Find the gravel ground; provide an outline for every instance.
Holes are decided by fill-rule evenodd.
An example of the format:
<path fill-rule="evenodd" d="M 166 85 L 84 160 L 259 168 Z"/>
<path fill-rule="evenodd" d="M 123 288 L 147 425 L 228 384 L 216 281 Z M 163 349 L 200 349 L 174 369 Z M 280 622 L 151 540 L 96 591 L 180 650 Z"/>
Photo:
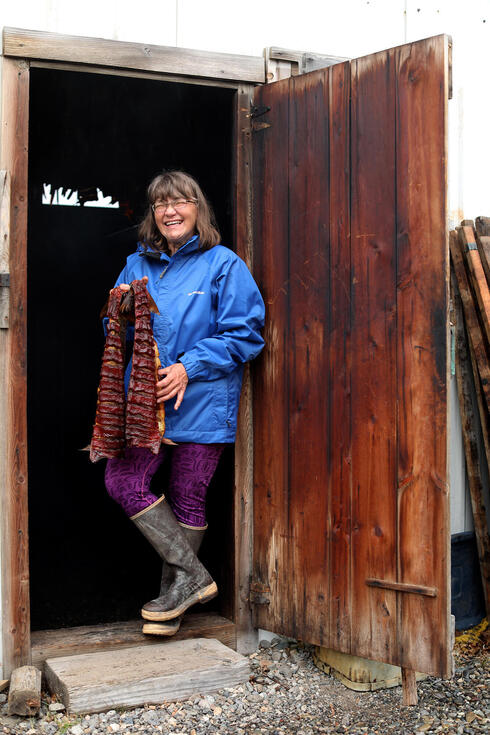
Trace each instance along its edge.
<path fill-rule="evenodd" d="M 359 693 L 348 689 L 334 678 L 320 671 L 312 662 L 312 648 L 274 638 L 272 644 L 265 644 L 250 656 L 251 678 L 245 685 L 209 695 L 198 695 L 189 700 L 127 710 L 75 717 L 56 710 L 63 706 L 47 695 L 43 699 L 41 715 L 37 718 L 9 717 L 6 713 L 6 693 L 0 694 L 0 733 L 21 733 L 25 735 L 102 735 L 144 733 L 162 733 L 166 735 L 214 735 L 283 734 L 308 735 L 316 733 L 348 733 L 352 735 L 409 735 L 420 732 L 465 735 L 490 732 L 490 659 L 484 645 L 456 655 L 456 673 L 451 681 L 429 678 L 418 684 L 419 704 L 415 707 L 402 707 L 400 687 L 371 693 Z"/>

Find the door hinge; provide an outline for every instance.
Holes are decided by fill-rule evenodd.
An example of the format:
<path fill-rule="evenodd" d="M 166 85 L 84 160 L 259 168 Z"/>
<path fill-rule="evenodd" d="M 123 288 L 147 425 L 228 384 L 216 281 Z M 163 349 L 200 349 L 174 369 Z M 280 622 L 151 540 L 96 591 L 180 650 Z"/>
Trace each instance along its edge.
<path fill-rule="evenodd" d="M 268 112 L 272 109 L 268 106 L 264 105 L 257 106 L 253 105 L 250 112 L 249 116 L 251 119 L 251 126 L 253 133 L 271 127 L 271 123 L 263 122 L 256 122 L 255 118 L 260 117 Z"/>
<path fill-rule="evenodd" d="M 254 605 L 270 605 L 270 593 L 271 591 L 269 586 L 258 582 L 253 582 L 250 586 L 250 603 Z"/>
<path fill-rule="evenodd" d="M 9 326 L 9 299 L 10 277 L 10 273 L 0 273 L 0 328 L 7 329 Z"/>
<path fill-rule="evenodd" d="M 249 115 L 250 118 L 254 118 L 259 117 L 265 114 L 271 110 L 271 107 L 266 105 L 262 105 L 256 106 L 257 105 L 252 105 L 250 114 Z"/>

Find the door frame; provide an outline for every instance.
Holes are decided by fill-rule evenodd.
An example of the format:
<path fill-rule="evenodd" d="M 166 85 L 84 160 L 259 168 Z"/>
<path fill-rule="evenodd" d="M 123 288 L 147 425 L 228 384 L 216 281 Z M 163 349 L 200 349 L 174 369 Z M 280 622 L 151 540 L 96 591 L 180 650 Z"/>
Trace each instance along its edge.
<path fill-rule="evenodd" d="M 235 89 L 232 177 L 234 212 L 233 232 L 236 251 L 252 270 L 253 262 L 251 183 L 251 140 L 250 111 L 253 86 L 265 82 L 265 67 L 263 58 L 214 53 L 13 29 L 4 29 L 2 65 L 0 169 L 8 173 L 0 179 L 0 202 L 2 238 L 0 245 L 0 263 L 8 264 L 8 274 L 0 284 L 9 291 L 9 328 L 0 328 L 0 425 L 4 428 L 0 437 L 0 479 L 1 607 L 3 678 L 7 678 L 13 669 L 31 662 L 28 531 L 27 351 L 27 268 L 29 85 L 31 67 L 116 75 Z M 238 651 L 246 652 L 256 648 L 256 633 L 252 625 L 249 595 L 252 559 L 253 483 L 252 400 L 250 371 L 247 365 L 244 376 L 235 449 L 234 480 L 234 532 L 235 544 L 233 609 Z"/>

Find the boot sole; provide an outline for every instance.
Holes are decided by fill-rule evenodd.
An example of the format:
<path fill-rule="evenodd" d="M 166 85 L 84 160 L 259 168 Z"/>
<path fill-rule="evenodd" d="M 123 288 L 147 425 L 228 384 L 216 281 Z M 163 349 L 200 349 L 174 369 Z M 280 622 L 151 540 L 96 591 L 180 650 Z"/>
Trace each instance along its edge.
<path fill-rule="evenodd" d="M 145 623 L 142 628 L 143 634 L 149 635 L 166 636 L 168 637 L 176 634 L 180 628 L 180 621 L 177 625 L 165 625 L 159 624 Z"/>
<path fill-rule="evenodd" d="M 141 615 L 144 619 L 152 621 L 163 621 L 170 620 L 182 614 L 190 607 L 198 602 L 204 604 L 218 595 L 218 589 L 216 583 L 212 582 L 213 583 L 193 594 L 189 597 L 180 605 L 172 610 L 160 612 L 155 610 L 155 612 L 146 610 L 143 608 L 141 611 Z"/>

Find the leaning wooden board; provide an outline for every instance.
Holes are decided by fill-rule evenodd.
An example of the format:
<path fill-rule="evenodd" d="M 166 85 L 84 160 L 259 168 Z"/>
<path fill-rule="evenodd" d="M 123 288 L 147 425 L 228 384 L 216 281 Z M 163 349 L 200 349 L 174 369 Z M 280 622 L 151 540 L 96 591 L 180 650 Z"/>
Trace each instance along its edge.
<path fill-rule="evenodd" d="M 309 642 L 443 677 L 451 674 L 447 454 L 448 253 L 446 223 L 446 140 L 449 40 L 443 35 L 256 89 L 253 126 L 254 160 L 255 272 L 267 306 L 266 347 L 254 370 L 254 566 L 251 598 L 258 627 L 299 637 Z"/>

